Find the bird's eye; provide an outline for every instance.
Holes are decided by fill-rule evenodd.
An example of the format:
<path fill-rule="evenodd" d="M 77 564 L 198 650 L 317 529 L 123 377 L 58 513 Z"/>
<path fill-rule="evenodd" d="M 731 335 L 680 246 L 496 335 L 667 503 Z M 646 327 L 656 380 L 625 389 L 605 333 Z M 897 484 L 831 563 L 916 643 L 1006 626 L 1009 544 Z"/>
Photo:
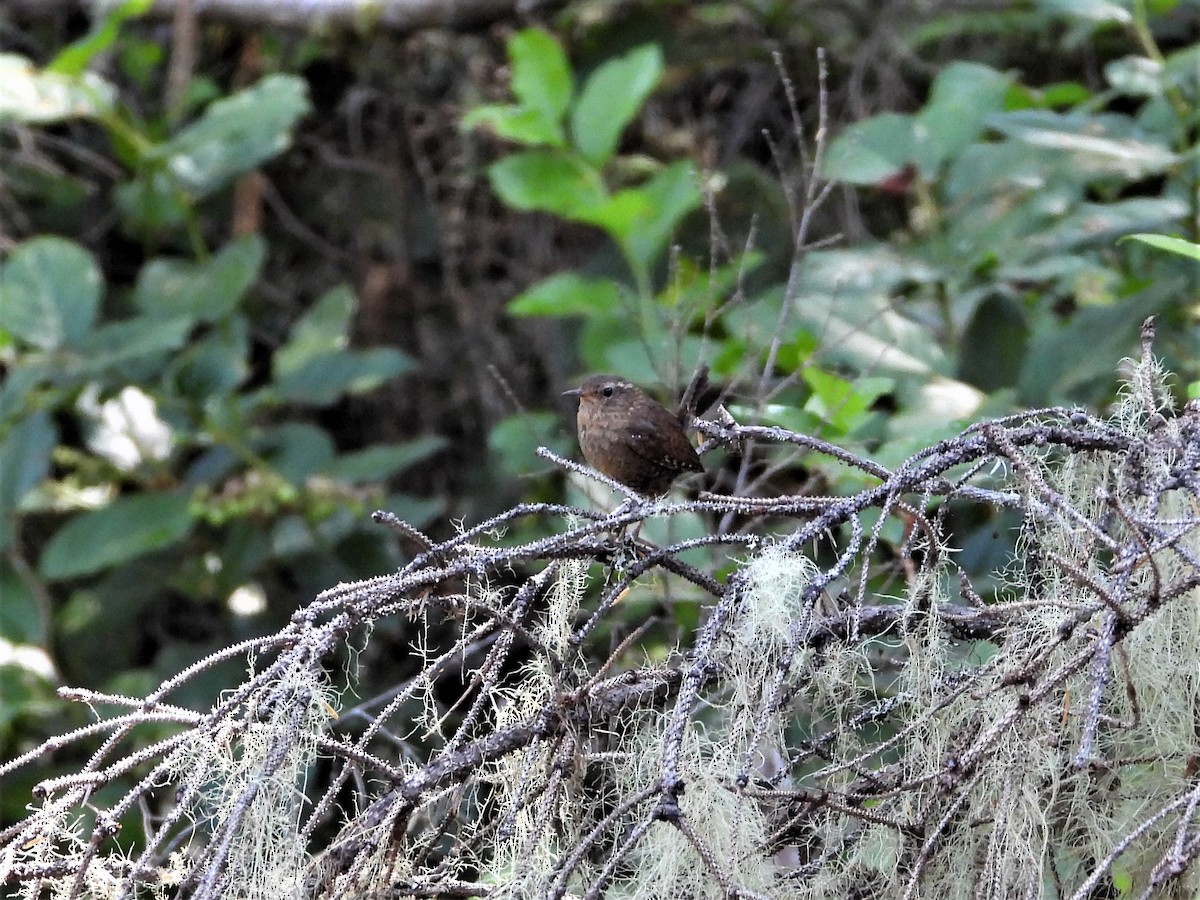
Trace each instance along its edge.
<path fill-rule="evenodd" d="M 606 385 L 602 390 L 602 395 L 607 398 L 612 396 L 614 392 L 614 389 L 612 385 Z"/>

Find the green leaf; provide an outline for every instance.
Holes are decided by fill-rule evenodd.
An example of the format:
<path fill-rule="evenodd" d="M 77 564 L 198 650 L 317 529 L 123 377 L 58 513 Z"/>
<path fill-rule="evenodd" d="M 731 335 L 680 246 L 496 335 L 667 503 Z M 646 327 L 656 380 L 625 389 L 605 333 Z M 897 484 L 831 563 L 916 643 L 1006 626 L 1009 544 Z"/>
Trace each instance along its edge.
<path fill-rule="evenodd" d="M 650 219 L 654 214 L 649 196 L 639 188 L 629 188 L 617 192 L 616 194 L 588 207 L 579 207 L 575 212 L 575 218 L 601 228 L 611 236 L 621 247 L 632 265 L 635 258 L 629 256 L 627 249 L 624 245 L 630 234 L 636 230 L 638 222 Z"/>
<path fill-rule="evenodd" d="M 94 24 L 92 30 L 84 37 L 75 41 L 60 51 L 47 67 L 47 71 L 72 76 L 79 76 L 95 57 L 112 46 L 120 33 L 120 26 L 125 20 L 139 16 L 149 11 L 154 0 L 125 0 L 115 6 L 111 7 L 105 15 Z"/>
<path fill-rule="evenodd" d="M 259 235 L 251 235 L 230 242 L 214 257 L 204 262 L 194 263 L 176 260 L 155 259 L 145 265 L 140 272 L 133 296 L 134 305 L 145 314 L 159 318 L 203 322 L 217 321 L 227 316 L 235 309 L 245 293 L 258 277 L 265 257 L 265 244 Z"/>
<path fill-rule="evenodd" d="M 198 402 L 203 402 L 230 396 L 250 375 L 248 323 L 241 317 L 235 317 L 198 341 L 192 343 L 173 361 L 170 371 L 176 387 L 181 394 Z"/>
<path fill-rule="evenodd" d="M 339 455 L 328 467 L 325 474 L 333 478 L 353 483 L 379 481 L 428 458 L 446 445 L 446 440 L 439 436 L 428 436 L 401 443 L 372 446 L 360 451 Z"/>
<path fill-rule="evenodd" d="M 189 510 L 189 497 L 182 493 L 152 493 L 117 498 L 106 507 L 76 515 L 54 534 L 41 557 L 40 568 L 44 577 L 51 580 L 71 578 L 89 574 L 124 563 L 141 555 L 179 543 L 190 531 L 192 520 Z"/>
<path fill-rule="evenodd" d="M 830 180 L 861 185 L 875 184 L 902 170 L 916 158 L 916 144 L 914 136 L 914 119 L 910 116 L 887 113 L 853 125 L 831 142 L 825 158 L 822 175 Z"/>
<path fill-rule="evenodd" d="M 23 738 L 30 726 L 20 721 L 50 721 L 61 714 L 62 704 L 53 693 L 52 675 L 39 670 L 39 666 L 32 661 L 14 656 L 11 661 L 0 664 L 0 741 L 9 746 Z"/>
<path fill-rule="evenodd" d="M 573 444 L 565 435 L 565 428 L 561 415 L 551 412 L 540 411 L 520 413 L 508 417 L 495 424 L 488 435 L 488 450 L 497 457 L 501 470 L 510 477 L 524 477 L 544 473 L 550 469 L 549 463 L 535 454 L 538 446 L 547 446 L 561 455 L 568 454 L 573 450 Z"/>
<path fill-rule="evenodd" d="M 985 66 L 973 63 L 959 62 L 951 64 L 941 71 L 935 80 L 928 103 L 915 117 L 913 128 L 915 159 L 921 172 L 928 177 L 936 175 L 937 169 L 944 161 L 957 155 L 983 133 L 987 115 L 1002 110 L 1011 77 Z"/>
<path fill-rule="evenodd" d="M 341 285 L 324 292 L 291 329 L 287 343 L 276 351 L 273 360 L 273 370 L 276 377 L 287 376 L 299 370 L 314 359 L 341 351 L 348 343 L 348 330 L 352 314 L 357 306 L 357 298 L 348 286 Z"/>
<path fill-rule="evenodd" d="M 310 110 L 304 81 L 300 77 L 276 74 L 266 77 L 253 86 L 209 105 L 201 119 L 186 128 L 157 149 L 157 155 L 166 161 L 167 166 L 180 185 L 197 197 L 205 196 L 285 150 L 291 142 L 291 131 L 297 120 Z"/>
<path fill-rule="evenodd" d="M 666 167 L 639 188 L 623 190 L 614 196 L 612 203 L 605 207 L 604 227 L 617 238 L 635 271 L 647 271 L 666 247 L 681 219 L 700 205 L 701 198 L 694 169 L 690 162 L 678 161 Z M 596 216 L 588 220 L 598 223 Z"/>
<path fill-rule="evenodd" d="M 189 319 L 140 316 L 135 318 L 101 326 L 87 335 L 78 345 L 79 363 L 77 375 L 85 375 L 115 368 L 129 361 L 166 353 L 185 345 L 193 324 Z"/>
<path fill-rule="evenodd" d="M 524 316 L 614 315 L 620 312 L 620 295 L 617 284 L 610 279 L 587 278 L 576 273 L 561 273 L 545 279 L 531 287 L 508 303 L 507 310 L 511 315 Z"/>
<path fill-rule="evenodd" d="M 661 380 L 662 348 L 667 345 L 666 330 L 660 326 L 656 328 L 653 323 L 639 323 L 644 334 L 628 339 L 610 338 L 602 342 L 583 343 L 585 360 L 591 370 L 619 372 L 636 383 L 650 385 Z M 696 335 L 687 335 L 675 344 L 672 338 L 672 358 L 677 360 L 681 372 L 693 372 L 701 361 L 707 361 L 712 348 L 711 342 Z M 621 334 L 628 335 L 631 329 L 629 323 L 621 323 Z M 584 333 L 591 334 L 591 329 L 586 329 Z"/>
<path fill-rule="evenodd" d="M 924 264 L 881 247 L 856 249 L 813 251 L 806 260 L 791 304 L 792 323 L 799 323 L 821 338 L 823 365 L 832 360 L 851 366 L 854 370 L 926 378 L 936 372 L 946 373 L 950 368 L 944 348 L 929 339 L 927 328 L 899 313 L 893 294 L 898 284 L 930 282 L 938 273 Z M 730 327 L 751 344 L 765 346 L 778 326 L 780 292 L 773 292 L 731 315 Z"/>
<path fill-rule="evenodd" d="M 295 423 L 286 423 L 267 430 L 258 441 L 258 446 L 281 477 L 296 486 L 302 485 L 308 477 L 325 472 L 334 461 L 335 449 L 332 439 L 326 431 L 314 425 Z"/>
<path fill-rule="evenodd" d="M 1164 68 L 1160 63 L 1143 56 L 1129 56 L 1108 63 L 1104 69 L 1104 76 L 1112 87 L 1124 94 L 1132 96 L 1149 97 L 1160 96 L 1164 90 Z"/>
<path fill-rule="evenodd" d="M 277 351 L 273 360 L 273 372 L 276 389 L 284 399 L 316 406 L 328 405 L 346 393 L 360 393 L 374 389 L 387 380 L 413 368 L 414 364 L 408 356 L 393 348 L 375 348 L 363 351 L 346 351 L 348 327 L 358 301 L 348 287 L 340 286 L 326 292 L 295 325 L 288 343 Z"/>
<path fill-rule="evenodd" d="M 47 236 L 32 239 L 17 246 L 0 272 L 0 329 L 7 330 L 20 339 L 43 350 L 52 350 L 76 342 L 89 332 L 96 317 L 103 286 L 101 275 L 93 257 L 76 243 L 57 237 Z"/>
<path fill-rule="evenodd" d="M 0 428 L 14 419 L 18 419 L 26 413 L 31 394 L 38 386 L 52 377 L 54 373 L 51 366 L 42 360 L 35 361 L 25 356 L 9 366 L 0 382 Z"/>
<path fill-rule="evenodd" d="M 597 172 L 580 159 L 548 150 L 530 150 L 511 155 L 491 165 L 488 170 L 489 180 L 497 195 L 508 205 L 521 210 L 535 210 L 549 212 L 569 219 L 582 220 L 580 215 L 606 201 L 607 195 Z"/>
<path fill-rule="evenodd" d="M 463 128 L 473 128 L 482 124 L 490 127 L 501 137 L 531 146 L 546 145 L 561 148 L 566 144 L 562 121 L 573 91 L 573 78 L 568 61 L 558 40 L 543 30 L 531 28 L 519 32 L 508 41 L 507 50 L 512 66 L 512 90 L 519 103 L 483 105 L 470 110 L 463 119 Z"/>
<path fill-rule="evenodd" d="M 1135 296 L 1123 298 L 1121 302 L 1108 306 L 1085 307 L 1061 325 L 1048 323 L 1034 329 L 1019 382 L 1019 401 L 1030 406 L 1054 405 L 1069 402 L 1090 402 L 1099 399 L 1096 386 L 1107 384 L 1121 359 L 1127 356 L 1136 345 L 1140 327 L 1147 316 L 1154 314 L 1173 301 L 1173 288 L 1160 284 Z"/>
<path fill-rule="evenodd" d="M 1137 179 L 1161 172 L 1175 165 L 1180 157 L 1170 149 L 1167 137 L 1142 132 L 1132 120 L 1122 115 L 1110 114 L 1093 116 L 1077 113 L 1062 115 L 1048 111 L 1026 111 L 989 115 L 987 124 L 1012 139 L 1037 147 L 1051 149 L 1065 156 L 1075 170 L 1091 176 L 1114 175 L 1129 179 Z"/>
<path fill-rule="evenodd" d="M 12 537 L 11 522 L 23 498 L 44 479 L 50 467 L 51 453 L 58 440 L 57 430 L 48 413 L 39 411 L 20 420 L 0 440 L 0 549 L 6 548 Z"/>
<path fill-rule="evenodd" d="M 517 32 L 508 42 L 507 51 L 513 65 L 512 90 L 521 105 L 538 110 L 549 120 L 557 119 L 565 112 L 573 90 L 573 78 L 569 63 L 559 41 L 546 31 L 534 27 Z"/>
<path fill-rule="evenodd" d="M 1040 235 L 1078 205 L 1088 177 L 1071 169 L 1069 159 L 1053 152 L 1013 142 L 972 144 L 953 160 L 940 186 L 946 210 L 945 229 L 925 254 L 948 268 L 963 273 L 978 271 L 999 259 L 1007 266 L 1019 266 L 1040 260 L 1045 252 L 1034 245 Z M 979 172 L 988 172 L 988 179 L 980 179 Z M 957 297 L 953 298 L 956 309 L 961 306 Z"/>
<path fill-rule="evenodd" d="M 566 56 L 558 40 L 543 30 L 532 28 L 519 31 L 508 41 L 507 52 L 512 64 L 512 90 L 519 103 L 506 105 L 496 104 L 479 106 L 471 110 L 463 117 L 463 128 L 473 128 L 482 124 L 490 127 L 501 137 L 531 146 L 542 144 L 558 147 L 566 145 L 562 119 L 573 92 L 573 78 Z"/>
<path fill-rule="evenodd" d="M 957 363 L 957 377 L 990 394 L 1016 383 L 1024 360 L 1030 332 L 1024 309 L 1018 300 L 1005 294 L 989 292 L 976 306 L 961 339 Z"/>
<path fill-rule="evenodd" d="M 472 128 L 483 125 L 489 126 L 499 137 L 530 146 L 547 145 L 554 147 L 565 147 L 565 138 L 561 124 L 555 121 L 547 121 L 539 110 L 512 105 L 488 105 L 474 108 L 462 119 L 463 128 Z"/>
<path fill-rule="evenodd" d="M 312 359 L 293 372 L 276 379 L 275 386 L 284 400 L 316 406 L 331 404 L 344 394 L 362 393 L 375 389 L 389 379 L 412 369 L 415 365 L 409 357 L 394 348 L 375 348 L 357 352 L 344 351 Z"/>
<path fill-rule="evenodd" d="M 1189 204 L 1181 198 L 1165 197 L 1159 198 L 1148 197 L 1130 199 L 1104 204 L 1085 203 L 1030 240 L 1032 246 L 1048 252 L 1059 251 L 1087 244 L 1106 243 L 1126 233 L 1171 226 L 1189 213 Z"/>
<path fill-rule="evenodd" d="M 1124 236 L 1119 241 L 1134 240 L 1155 248 L 1180 255 L 1200 262 L 1200 245 L 1180 238 L 1157 234 L 1138 233 Z"/>
<path fill-rule="evenodd" d="M 766 260 L 766 255 L 759 251 L 750 250 L 731 262 L 711 269 L 685 256 L 673 261 L 673 278 L 660 293 L 658 300 L 669 307 L 682 307 L 685 311 L 708 308 L 714 303 L 718 303 L 734 289 L 739 280 L 756 270 Z"/>
<path fill-rule="evenodd" d="M 114 201 L 124 227 L 133 234 L 139 234 L 148 238 L 180 225 L 187 217 L 191 208 L 190 200 L 165 170 L 151 169 L 140 173 L 135 180 L 116 186 L 113 192 Z"/>
<path fill-rule="evenodd" d="M 14 644 L 44 644 L 46 640 L 46 626 L 42 610 L 30 585 L 14 568 L 8 558 L 0 558 L 0 599 L 0 638 Z"/>
<path fill-rule="evenodd" d="M 848 434 L 861 422 L 875 400 L 892 389 L 894 385 L 893 379 L 881 378 L 863 378 L 851 381 L 809 365 L 803 371 L 803 378 L 813 392 L 804 408 L 832 427 L 840 434 Z"/>
<path fill-rule="evenodd" d="M 51 72 L 40 71 L 26 58 L 13 54 L 0 54 L 0 123 L 11 121 L 28 124 L 56 122 L 73 118 L 95 118 L 110 112 L 116 103 L 116 90 L 111 84 L 93 73 L 84 73 L 77 77 Z"/>
<path fill-rule="evenodd" d="M 166 55 L 163 45 L 152 40 L 127 40 L 119 50 L 118 62 L 123 75 L 141 89 L 147 89 Z"/>
<path fill-rule="evenodd" d="M 660 81 L 663 73 L 663 56 L 659 45 L 646 44 L 603 64 L 589 77 L 571 114 L 571 131 L 573 142 L 585 159 L 597 166 L 602 166 L 613 156 L 622 133 Z"/>
<path fill-rule="evenodd" d="M 1095 23 L 1112 23 L 1126 25 L 1132 23 L 1132 15 L 1128 8 L 1120 3 L 1109 0 L 1038 0 L 1037 5 L 1045 12 Z"/>

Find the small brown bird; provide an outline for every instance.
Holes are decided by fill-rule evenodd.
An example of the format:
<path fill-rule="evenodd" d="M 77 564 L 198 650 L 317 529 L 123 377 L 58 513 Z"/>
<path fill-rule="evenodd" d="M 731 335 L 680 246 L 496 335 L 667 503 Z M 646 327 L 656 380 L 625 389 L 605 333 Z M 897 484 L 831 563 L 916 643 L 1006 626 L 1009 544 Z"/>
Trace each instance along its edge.
<path fill-rule="evenodd" d="M 676 477 L 685 472 L 703 470 L 700 460 L 683 427 L 684 413 L 677 417 L 628 380 L 612 374 L 590 376 L 579 388 L 565 391 L 563 395 L 579 397 L 577 420 L 579 444 L 588 465 L 641 494 L 655 497 L 665 494 Z"/>

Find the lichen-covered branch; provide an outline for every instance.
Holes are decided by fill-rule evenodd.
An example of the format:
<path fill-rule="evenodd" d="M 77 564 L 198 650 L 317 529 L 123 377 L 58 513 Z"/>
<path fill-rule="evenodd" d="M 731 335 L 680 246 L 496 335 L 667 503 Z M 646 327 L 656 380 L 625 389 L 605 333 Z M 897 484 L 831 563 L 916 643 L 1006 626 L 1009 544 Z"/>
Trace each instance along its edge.
<path fill-rule="evenodd" d="M 1196 895 L 1200 671 L 1200 403 L 1176 413 L 1166 408 L 1148 349 L 1111 421 L 1060 409 L 976 425 L 890 469 L 785 430 L 742 426 L 731 417 L 699 424 L 711 447 L 786 442 L 851 467 L 873 482 L 853 496 L 730 496 L 708 493 L 684 501 L 626 502 L 609 515 L 565 505 L 526 504 L 435 544 L 383 512 L 375 517 L 417 541 L 421 553 L 401 571 L 326 590 L 277 633 L 210 656 L 143 698 L 63 692 L 111 713 L 0 766 L 0 779 L 51 754 L 86 751 L 77 773 L 40 784 L 24 820 L 0 834 L 0 881 L 19 896 L 280 896 L 701 897 L 1010 896 L 1088 896 L 1102 884 L 1147 897 Z M 956 521 L 1019 510 L 1016 550 L 995 572 L 966 571 Z M 420 671 L 401 685 L 377 685 L 352 661 L 383 623 L 405 635 Z M 208 710 L 189 709 L 176 695 L 223 660 L 245 657 L 252 669 Z M 672 630 L 673 616 L 627 621 L 628 595 L 658 598 L 664 610 L 699 609 L 699 622 Z M 510 542 L 503 529 L 537 521 L 544 537 Z M 904 522 L 903 541 L 885 545 L 884 526 Z M 121 825 L 138 813 L 144 827 L 130 838 Z"/>

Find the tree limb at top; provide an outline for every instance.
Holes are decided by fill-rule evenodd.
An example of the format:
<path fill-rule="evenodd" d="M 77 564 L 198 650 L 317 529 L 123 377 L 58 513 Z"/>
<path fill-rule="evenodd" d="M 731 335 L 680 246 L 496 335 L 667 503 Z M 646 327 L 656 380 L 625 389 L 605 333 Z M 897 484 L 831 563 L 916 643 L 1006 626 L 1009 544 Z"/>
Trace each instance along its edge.
<path fill-rule="evenodd" d="M 193 0 L 194 13 L 204 19 L 216 19 L 248 25 L 315 30 L 332 27 L 362 30 L 383 27 L 400 31 L 412 31 L 430 28 L 464 28 L 529 10 L 544 3 L 527 0 L 285 0 Z M 53 15 L 74 8 L 105 8 L 105 3 L 91 3 L 86 0 L 6 0 L 10 10 L 26 16 L 39 17 Z M 171 17 L 179 0 L 155 0 L 149 16 L 158 18 Z"/>

